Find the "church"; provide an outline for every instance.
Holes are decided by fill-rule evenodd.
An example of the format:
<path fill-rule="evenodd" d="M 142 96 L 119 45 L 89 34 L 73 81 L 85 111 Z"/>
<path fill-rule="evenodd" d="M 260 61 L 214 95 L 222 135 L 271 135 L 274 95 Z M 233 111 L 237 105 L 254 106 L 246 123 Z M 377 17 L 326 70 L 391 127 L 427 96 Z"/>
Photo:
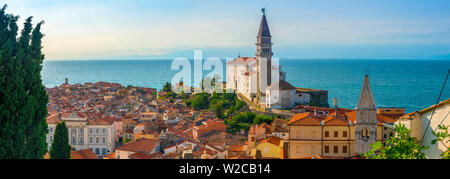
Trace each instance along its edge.
<path fill-rule="evenodd" d="M 266 17 L 265 10 L 263 7 L 261 21 L 257 37 L 255 57 L 243 57 L 239 56 L 226 64 L 226 85 L 228 89 L 232 89 L 237 93 L 242 95 L 250 101 L 259 106 L 266 109 L 291 109 L 297 105 L 312 105 L 323 107 L 328 107 L 328 92 L 323 90 L 300 88 L 295 87 L 285 80 L 286 73 L 281 70 L 280 64 L 272 63 L 272 58 L 274 54 L 272 50 L 272 37 Z"/>

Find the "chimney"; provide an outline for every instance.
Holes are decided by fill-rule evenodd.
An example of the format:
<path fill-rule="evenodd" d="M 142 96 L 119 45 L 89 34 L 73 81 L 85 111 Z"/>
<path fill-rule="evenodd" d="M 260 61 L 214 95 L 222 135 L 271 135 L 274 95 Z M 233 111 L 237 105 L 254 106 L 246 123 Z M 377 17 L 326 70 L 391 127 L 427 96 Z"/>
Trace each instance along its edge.
<path fill-rule="evenodd" d="M 338 113 L 338 99 L 334 97 L 333 100 L 333 105 L 335 108 L 335 114 L 336 112 L 335 117 L 337 118 L 339 114 Z"/>

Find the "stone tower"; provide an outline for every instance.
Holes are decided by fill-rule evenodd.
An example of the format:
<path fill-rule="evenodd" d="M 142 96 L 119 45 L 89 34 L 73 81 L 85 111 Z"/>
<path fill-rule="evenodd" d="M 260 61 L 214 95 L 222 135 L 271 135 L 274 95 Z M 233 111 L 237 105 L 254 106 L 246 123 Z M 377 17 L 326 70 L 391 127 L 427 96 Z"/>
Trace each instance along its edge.
<path fill-rule="evenodd" d="M 355 152 L 359 154 L 367 152 L 370 148 L 369 144 L 376 142 L 377 138 L 377 123 L 378 125 L 376 107 L 373 95 L 371 89 L 368 76 L 366 73 L 362 89 L 356 110 L 355 135 Z"/>
<path fill-rule="evenodd" d="M 271 35 L 266 18 L 265 13 L 265 8 L 263 8 L 261 13 L 263 13 L 259 30 L 257 38 L 256 49 L 256 53 L 255 53 L 257 60 L 257 99 L 260 100 L 261 94 L 265 94 L 266 87 L 271 85 L 271 66 L 272 66 L 271 62 L 273 54 L 272 49 Z M 267 83 L 262 83 L 266 80 L 267 78 Z"/>

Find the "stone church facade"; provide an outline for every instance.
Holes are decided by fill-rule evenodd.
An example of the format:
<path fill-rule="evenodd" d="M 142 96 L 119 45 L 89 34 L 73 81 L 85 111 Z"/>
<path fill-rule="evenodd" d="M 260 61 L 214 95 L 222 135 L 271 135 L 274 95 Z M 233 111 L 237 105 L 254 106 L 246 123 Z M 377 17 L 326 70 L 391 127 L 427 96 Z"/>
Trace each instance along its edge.
<path fill-rule="evenodd" d="M 255 57 L 239 57 L 226 63 L 226 85 L 228 89 L 233 89 L 237 93 L 241 94 L 249 100 L 262 107 L 268 109 L 290 109 L 297 105 L 306 105 L 315 104 L 322 107 L 328 107 L 328 91 L 300 88 L 293 87 L 289 82 L 285 81 L 286 72 L 281 71 L 281 67 L 277 64 L 273 63 L 272 38 L 265 13 L 265 9 L 263 9 L 263 13 L 257 37 Z"/>

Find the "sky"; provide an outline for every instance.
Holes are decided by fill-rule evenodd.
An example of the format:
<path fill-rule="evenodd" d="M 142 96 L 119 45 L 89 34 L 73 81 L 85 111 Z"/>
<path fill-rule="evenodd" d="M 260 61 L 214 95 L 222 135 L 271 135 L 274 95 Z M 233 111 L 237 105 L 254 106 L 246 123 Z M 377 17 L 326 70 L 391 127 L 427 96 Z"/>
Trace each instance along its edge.
<path fill-rule="evenodd" d="M 203 50 L 203 57 L 231 58 L 238 56 L 254 56 L 256 38 L 262 13 L 260 8 L 265 7 L 268 21 L 272 36 L 274 57 L 282 58 L 343 58 L 366 59 L 450 59 L 450 1 L 445 0 L 288 0 L 81 0 L 0 0 L 0 5 L 7 3 L 7 13 L 12 13 L 21 17 L 21 24 L 27 16 L 33 16 L 34 23 L 44 20 L 43 32 L 45 36 L 43 40 L 46 60 L 128 59 L 170 59 L 179 57 L 192 58 L 194 49 Z"/>

